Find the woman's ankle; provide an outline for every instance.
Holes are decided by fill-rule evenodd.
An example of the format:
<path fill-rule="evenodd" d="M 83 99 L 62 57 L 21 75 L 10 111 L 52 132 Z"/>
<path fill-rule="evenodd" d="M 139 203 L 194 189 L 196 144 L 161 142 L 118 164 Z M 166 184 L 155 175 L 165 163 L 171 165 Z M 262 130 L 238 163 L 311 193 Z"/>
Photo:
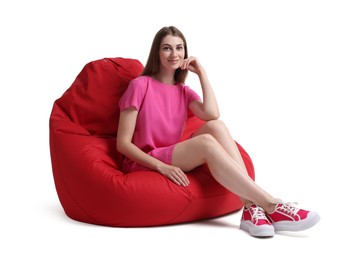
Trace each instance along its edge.
<path fill-rule="evenodd" d="M 248 200 L 244 199 L 241 198 L 242 205 L 243 205 L 245 209 L 246 207 L 246 209 L 250 207 L 250 206 L 254 203 Z"/>
<path fill-rule="evenodd" d="M 276 198 L 272 198 L 267 204 L 268 205 L 265 205 L 264 209 L 266 213 L 270 214 L 274 212 L 276 208 L 276 205 L 280 203 L 282 203 L 281 199 Z"/>

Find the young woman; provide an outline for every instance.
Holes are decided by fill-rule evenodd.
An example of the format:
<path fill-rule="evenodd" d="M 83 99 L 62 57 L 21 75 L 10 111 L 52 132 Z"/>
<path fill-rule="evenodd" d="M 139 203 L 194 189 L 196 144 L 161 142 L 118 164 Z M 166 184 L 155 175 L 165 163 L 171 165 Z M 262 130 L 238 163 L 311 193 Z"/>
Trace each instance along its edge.
<path fill-rule="evenodd" d="M 196 57 L 188 57 L 187 43 L 184 36 L 175 26 L 165 27 L 158 31 L 153 41 L 147 63 L 141 76 L 131 81 L 126 91 L 120 101 L 120 116 L 117 143 L 117 150 L 124 155 L 123 172 L 129 172 L 144 169 L 152 169 L 165 176 L 178 185 L 189 186 L 189 181 L 186 172 L 206 163 L 215 179 L 226 188 L 239 196 L 244 206 L 240 228 L 257 237 L 273 236 L 275 230 L 297 231 L 309 228 L 319 221 L 318 213 L 299 209 L 290 203 L 285 203 L 274 197 L 260 187 L 248 176 L 244 163 L 236 145 L 224 123 L 218 119 L 220 114 L 215 96 L 205 70 Z M 207 122 L 195 132 L 191 138 L 183 142 L 179 142 L 186 118 L 188 109 L 197 117 Z M 194 91 L 184 84 L 188 71 L 195 73 L 199 78 L 202 91 L 202 99 Z"/>

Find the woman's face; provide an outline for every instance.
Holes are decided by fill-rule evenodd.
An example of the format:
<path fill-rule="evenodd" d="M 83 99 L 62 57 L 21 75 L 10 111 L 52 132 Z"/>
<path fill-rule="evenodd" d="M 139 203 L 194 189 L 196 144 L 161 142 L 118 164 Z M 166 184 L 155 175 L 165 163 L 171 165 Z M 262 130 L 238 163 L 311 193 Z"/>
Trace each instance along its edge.
<path fill-rule="evenodd" d="M 170 35 L 167 35 L 167 36 L 163 38 L 160 48 L 159 52 L 160 60 L 160 69 L 166 71 L 174 70 L 174 71 L 179 68 L 181 63 L 184 59 L 185 51 L 183 40 L 179 37 Z"/>

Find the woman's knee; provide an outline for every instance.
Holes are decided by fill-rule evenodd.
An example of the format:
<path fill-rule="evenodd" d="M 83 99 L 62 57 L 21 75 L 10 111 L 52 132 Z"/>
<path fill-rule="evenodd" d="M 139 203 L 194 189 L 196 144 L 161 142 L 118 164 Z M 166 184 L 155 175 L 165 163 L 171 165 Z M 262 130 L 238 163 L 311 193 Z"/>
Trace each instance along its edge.
<path fill-rule="evenodd" d="M 196 138 L 198 142 L 198 147 L 199 145 L 200 152 L 204 152 L 208 151 L 218 145 L 219 145 L 217 140 L 212 136 L 214 135 L 209 134 L 205 133 L 207 134 L 202 134 L 195 137 L 193 138 Z"/>
<path fill-rule="evenodd" d="M 207 162 L 209 157 L 212 152 L 217 145 L 217 141 L 212 135 L 208 134 L 201 134 L 186 141 L 177 144 L 175 148 L 173 153 L 172 164 L 179 167 L 184 171 L 188 171 Z"/>
<path fill-rule="evenodd" d="M 216 119 L 218 120 L 211 120 L 206 122 L 203 127 L 204 127 L 206 131 L 212 135 L 212 134 L 219 133 L 226 131 L 228 131 L 228 130 L 225 124 L 222 120 Z"/>

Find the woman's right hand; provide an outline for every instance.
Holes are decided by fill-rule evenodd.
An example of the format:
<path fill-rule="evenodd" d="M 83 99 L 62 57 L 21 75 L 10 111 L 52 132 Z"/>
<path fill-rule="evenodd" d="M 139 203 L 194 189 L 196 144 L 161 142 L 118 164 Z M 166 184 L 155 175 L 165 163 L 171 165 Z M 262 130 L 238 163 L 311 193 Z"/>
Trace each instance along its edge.
<path fill-rule="evenodd" d="M 201 72 L 203 69 L 203 68 L 201 64 L 196 57 L 192 57 L 192 56 L 183 60 L 180 65 L 181 70 L 188 70 L 195 73 L 199 76 L 200 76 Z"/>
<path fill-rule="evenodd" d="M 178 167 L 173 166 L 165 164 L 158 166 L 158 172 L 167 177 L 172 181 L 178 185 L 183 185 L 181 186 L 187 187 L 190 183 L 186 174 Z"/>

